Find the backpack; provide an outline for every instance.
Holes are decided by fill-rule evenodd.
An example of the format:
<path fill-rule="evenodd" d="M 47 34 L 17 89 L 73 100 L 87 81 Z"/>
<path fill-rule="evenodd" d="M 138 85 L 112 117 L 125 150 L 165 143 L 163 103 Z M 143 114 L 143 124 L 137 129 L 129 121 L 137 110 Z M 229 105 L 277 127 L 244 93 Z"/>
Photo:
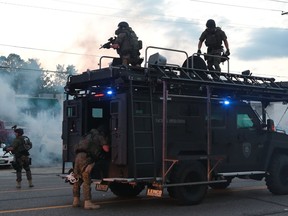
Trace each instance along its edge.
<path fill-rule="evenodd" d="M 27 136 L 23 136 L 23 141 L 24 139 L 23 145 L 25 150 L 29 151 L 32 147 L 32 143 L 28 137 Z"/>
<path fill-rule="evenodd" d="M 207 47 L 216 48 L 221 48 L 222 42 L 221 33 L 221 29 L 217 27 L 215 32 L 208 32 L 206 39 L 205 44 Z"/>
<path fill-rule="evenodd" d="M 129 43 L 133 51 L 134 50 L 141 50 L 142 48 L 142 41 L 140 40 L 138 40 L 138 38 L 136 34 L 133 30 L 131 30 L 127 32 L 127 36 L 129 40 Z"/>

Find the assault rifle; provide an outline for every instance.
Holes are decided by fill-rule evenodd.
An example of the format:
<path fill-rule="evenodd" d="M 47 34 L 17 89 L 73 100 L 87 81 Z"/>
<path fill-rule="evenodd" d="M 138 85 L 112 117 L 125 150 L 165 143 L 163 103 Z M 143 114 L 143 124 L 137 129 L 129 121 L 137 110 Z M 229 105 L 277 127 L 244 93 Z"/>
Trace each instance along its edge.
<path fill-rule="evenodd" d="M 106 49 L 110 49 L 110 45 L 114 43 L 116 39 L 116 37 L 110 37 L 108 40 L 108 42 L 102 45 L 99 49 L 105 48 Z"/>

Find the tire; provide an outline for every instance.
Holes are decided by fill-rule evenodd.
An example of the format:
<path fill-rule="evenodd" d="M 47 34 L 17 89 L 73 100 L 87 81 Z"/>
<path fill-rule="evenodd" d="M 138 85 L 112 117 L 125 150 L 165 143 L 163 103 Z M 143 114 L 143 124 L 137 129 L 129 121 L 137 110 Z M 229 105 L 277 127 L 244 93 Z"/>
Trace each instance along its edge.
<path fill-rule="evenodd" d="M 134 197 L 138 195 L 142 192 L 145 187 L 145 185 L 139 184 L 135 185 L 131 185 L 127 183 L 122 183 L 112 182 L 109 186 L 110 189 L 113 194 L 119 197 Z"/>
<path fill-rule="evenodd" d="M 206 170 L 204 166 L 200 162 L 196 161 L 188 163 L 189 162 L 181 163 L 176 166 L 170 176 L 170 182 L 171 184 L 180 183 L 197 182 L 206 181 L 207 177 L 206 174 Z M 208 185 L 189 185 L 187 186 L 182 186 L 170 187 L 168 192 L 170 196 L 174 198 L 182 205 L 193 205 L 201 203 L 207 192 Z"/>
<path fill-rule="evenodd" d="M 278 155 L 274 155 L 274 156 L 269 167 L 269 173 L 266 177 L 265 179 L 268 190 L 272 193 L 278 195 L 284 195 L 288 194 L 288 155 L 279 154 Z"/>
<path fill-rule="evenodd" d="M 171 198 L 175 198 L 173 187 L 167 187 L 167 191 L 169 195 Z"/>
<path fill-rule="evenodd" d="M 220 190 L 226 189 L 231 184 L 232 178 L 224 178 L 228 181 L 226 182 L 212 184 L 208 185 L 213 189 Z"/>

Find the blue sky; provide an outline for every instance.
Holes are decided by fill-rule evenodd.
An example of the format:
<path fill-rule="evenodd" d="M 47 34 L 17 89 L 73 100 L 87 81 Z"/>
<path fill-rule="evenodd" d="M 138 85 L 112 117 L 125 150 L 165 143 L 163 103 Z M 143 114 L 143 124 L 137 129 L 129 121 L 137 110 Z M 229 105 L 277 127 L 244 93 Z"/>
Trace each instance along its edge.
<path fill-rule="evenodd" d="M 118 23 L 124 20 L 130 24 L 144 44 L 144 48 L 141 53 L 143 57 L 147 46 L 157 46 L 186 51 L 190 55 L 197 51 L 197 45 L 200 34 L 205 28 L 206 20 L 212 18 L 226 32 L 231 49 L 230 64 L 230 72 L 237 73 L 249 69 L 256 75 L 263 76 L 276 76 L 277 79 L 288 80 L 288 15 L 281 15 L 282 11 L 288 11 L 288 0 L 244 0 L 240 1 L 232 0 L 150 0 L 143 1 L 129 0 L 45 0 L 41 1 L 33 0 L 9 0 L 0 2 L 0 11 L 2 32 L 0 39 L 0 55 L 6 56 L 13 52 L 25 59 L 32 58 L 38 59 L 46 70 L 55 70 L 57 64 L 68 65 L 75 65 L 79 72 L 89 69 L 97 69 L 100 56 L 105 55 L 118 56 L 113 50 L 99 50 L 100 45 L 106 42 L 109 37 L 113 36 Z M 181 65 L 186 57 L 163 52 L 169 63 L 176 63 Z M 226 64 L 221 67 L 226 69 Z M 202 52 L 206 51 L 204 46 Z"/>

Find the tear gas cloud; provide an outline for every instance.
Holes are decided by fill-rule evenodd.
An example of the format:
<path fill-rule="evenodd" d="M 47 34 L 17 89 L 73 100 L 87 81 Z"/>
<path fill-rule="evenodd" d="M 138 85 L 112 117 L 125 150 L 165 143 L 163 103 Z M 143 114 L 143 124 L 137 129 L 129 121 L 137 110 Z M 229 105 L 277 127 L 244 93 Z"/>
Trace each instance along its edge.
<path fill-rule="evenodd" d="M 25 96 L 19 97 L 12 88 L 7 80 L 0 77 L 1 89 L 0 99 L 1 103 L 0 110 L 0 120 L 3 120 L 6 124 L 6 128 L 10 127 L 15 124 L 20 128 L 20 127 L 24 129 L 24 135 L 27 135 L 33 143 L 33 148 L 29 151 L 32 159 L 32 166 L 52 166 L 57 165 L 61 163 L 62 153 L 62 143 L 61 136 L 62 130 L 61 126 L 62 118 L 62 113 L 61 108 L 58 104 L 62 104 L 61 101 L 55 106 L 49 108 L 44 111 L 42 111 L 35 116 L 30 115 L 22 111 L 24 110 L 28 111 L 30 105 L 27 101 L 29 100 L 21 100 L 29 97 Z M 33 115 L 32 111 L 29 113 Z"/>

